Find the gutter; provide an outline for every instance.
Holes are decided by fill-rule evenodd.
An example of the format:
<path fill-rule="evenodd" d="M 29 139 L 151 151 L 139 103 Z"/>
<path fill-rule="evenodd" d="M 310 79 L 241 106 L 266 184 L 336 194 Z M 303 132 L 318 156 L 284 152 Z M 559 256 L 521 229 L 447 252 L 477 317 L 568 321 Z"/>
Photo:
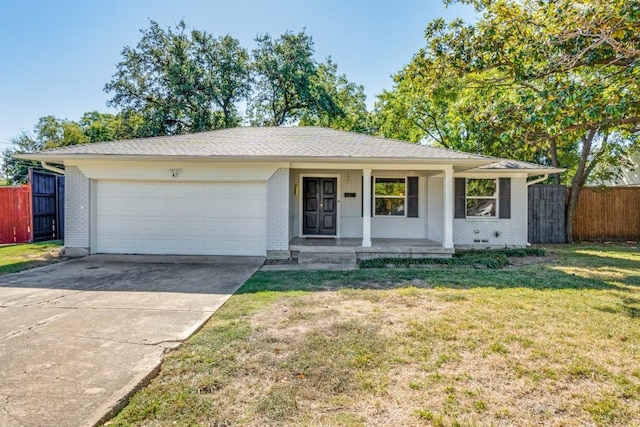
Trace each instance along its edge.
<path fill-rule="evenodd" d="M 540 178 L 527 182 L 527 187 L 531 186 L 532 185 L 536 184 L 545 180 L 548 178 L 549 174 L 545 174 Z"/>
<path fill-rule="evenodd" d="M 44 169 L 63 175 L 65 174 L 65 170 L 60 168 L 49 165 L 46 161 L 41 161 L 41 164 Z"/>

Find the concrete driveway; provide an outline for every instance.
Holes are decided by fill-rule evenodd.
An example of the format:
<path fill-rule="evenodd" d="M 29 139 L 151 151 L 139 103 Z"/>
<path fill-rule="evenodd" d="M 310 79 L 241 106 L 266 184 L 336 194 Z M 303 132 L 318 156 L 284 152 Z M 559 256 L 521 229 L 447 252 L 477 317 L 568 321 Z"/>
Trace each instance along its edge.
<path fill-rule="evenodd" d="M 165 352 L 179 344 L 199 328 L 262 264 L 263 258 L 221 257 L 95 256 L 0 277 L 0 426 L 66 426 L 95 425 L 122 402 L 137 385 L 155 375 Z"/>

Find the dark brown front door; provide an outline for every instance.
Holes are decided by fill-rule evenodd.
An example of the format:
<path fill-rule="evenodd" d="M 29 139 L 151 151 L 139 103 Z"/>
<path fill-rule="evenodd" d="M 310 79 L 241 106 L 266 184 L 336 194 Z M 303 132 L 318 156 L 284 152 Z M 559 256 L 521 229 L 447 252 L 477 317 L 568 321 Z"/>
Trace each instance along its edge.
<path fill-rule="evenodd" d="M 303 234 L 308 235 L 336 235 L 336 228 L 337 208 L 336 204 L 337 188 L 337 178 L 304 178 L 303 180 Z"/>

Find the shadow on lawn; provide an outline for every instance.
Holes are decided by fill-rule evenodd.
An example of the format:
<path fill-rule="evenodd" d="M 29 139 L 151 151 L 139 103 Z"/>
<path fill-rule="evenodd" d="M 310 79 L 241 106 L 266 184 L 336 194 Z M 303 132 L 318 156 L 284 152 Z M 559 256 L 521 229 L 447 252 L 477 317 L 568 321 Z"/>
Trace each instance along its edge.
<path fill-rule="evenodd" d="M 257 272 L 237 293 L 253 293 L 263 291 L 330 291 L 344 288 L 359 289 L 389 289 L 410 286 L 429 288 L 447 288 L 462 289 L 486 287 L 501 289 L 522 288 L 544 290 L 582 289 L 631 291 L 630 287 L 640 287 L 640 262 L 584 253 L 574 254 L 579 248 L 571 248 L 570 253 L 560 255 L 558 259 L 548 263 L 525 265 L 515 268 L 491 270 L 487 269 L 445 268 L 389 269 L 364 269 L 348 271 L 299 271 Z M 639 311 L 634 311 L 635 315 L 640 315 Z M 633 307 L 629 310 L 640 310 Z"/>
<path fill-rule="evenodd" d="M 640 318 L 640 299 L 632 298 L 623 298 L 613 306 L 600 306 L 595 308 L 600 311 L 612 314 L 619 314 L 621 313 L 632 319 Z"/>

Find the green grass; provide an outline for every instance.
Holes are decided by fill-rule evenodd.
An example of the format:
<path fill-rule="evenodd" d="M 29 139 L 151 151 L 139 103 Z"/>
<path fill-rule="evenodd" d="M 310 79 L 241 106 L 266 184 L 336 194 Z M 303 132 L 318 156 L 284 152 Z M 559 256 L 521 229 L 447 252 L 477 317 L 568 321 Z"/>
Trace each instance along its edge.
<path fill-rule="evenodd" d="M 159 376 L 133 397 L 129 405 L 111 422 L 115 425 L 336 425 L 344 426 L 389 425 L 473 426 L 498 425 L 640 425 L 640 253 L 636 247 L 575 245 L 550 248 L 553 256 L 543 263 L 527 264 L 500 270 L 418 269 L 369 269 L 333 272 L 258 272 L 231 298 L 200 332 L 167 356 Z"/>
<path fill-rule="evenodd" d="M 62 246 L 62 241 L 50 241 L 46 242 L 29 244 L 21 244 L 6 246 L 0 246 L 0 275 L 4 274 L 13 273 L 40 266 L 53 262 L 58 261 L 57 251 Z"/>

